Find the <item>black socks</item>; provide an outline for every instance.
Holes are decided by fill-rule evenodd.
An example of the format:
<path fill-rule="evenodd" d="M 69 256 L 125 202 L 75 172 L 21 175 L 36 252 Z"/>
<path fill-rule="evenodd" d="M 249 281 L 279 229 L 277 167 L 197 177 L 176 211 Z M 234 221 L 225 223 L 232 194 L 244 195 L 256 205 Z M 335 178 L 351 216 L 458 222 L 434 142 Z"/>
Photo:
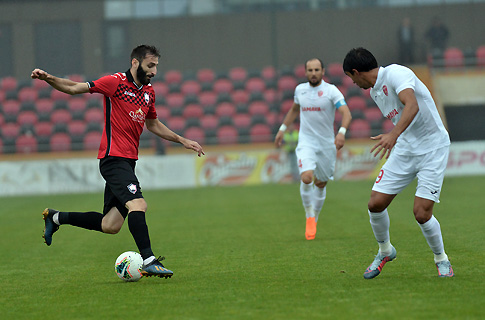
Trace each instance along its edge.
<path fill-rule="evenodd" d="M 98 212 L 59 212 L 59 222 L 62 226 L 62 224 L 70 224 L 70 225 L 86 229 L 98 231 L 102 232 L 101 223 L 104 215 Z"/>
<path fill-rule="evenodd" d="M 143 259 L 147 259 L 148 257 L 153 256 L 148 230 L 145 218 L 145 212 L 141 211 L 131 211 L 128 215 L 128 223 L 129 229 L 133 237 Z"/>

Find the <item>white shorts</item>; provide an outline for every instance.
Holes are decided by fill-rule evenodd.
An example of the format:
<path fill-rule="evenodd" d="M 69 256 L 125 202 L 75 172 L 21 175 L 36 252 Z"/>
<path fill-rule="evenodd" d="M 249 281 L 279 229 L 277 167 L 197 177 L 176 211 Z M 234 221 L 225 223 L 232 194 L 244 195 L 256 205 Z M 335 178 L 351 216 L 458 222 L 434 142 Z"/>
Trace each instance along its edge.
<path fill-rule="evenodd" d="M 445 170 L 447 166 L 449 151 L 449 145 L 425 154 L 416 156 L 409 156 L 399 155 L 392 153 L 388 160 L 381 169 L 372 189 L 373 190 L 381 193 L 394 195 L 399 193 L 417 177 L 418 181 L 415 196 L 431 200 L 439 204 L 439 198 L 443 182 Z"/>
<path fill-rule="evenodd" d="M 314 177 L 319 180 L 324 182 L 329 180 L 333 180 L 333 176 L 335 168 L 336 156 L 336 148 L 320 149 L 316 149 L 308 147 L 298 147 L 295 151 L 297 158 L 299 171 L 300 175 L 306 171 L 314 171 Z"/>

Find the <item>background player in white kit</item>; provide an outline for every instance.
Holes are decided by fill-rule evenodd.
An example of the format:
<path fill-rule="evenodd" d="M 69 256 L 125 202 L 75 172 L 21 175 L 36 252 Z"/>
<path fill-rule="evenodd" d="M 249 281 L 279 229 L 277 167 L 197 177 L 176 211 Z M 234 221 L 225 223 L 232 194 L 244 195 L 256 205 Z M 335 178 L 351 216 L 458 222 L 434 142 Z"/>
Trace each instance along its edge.
<path fill-rule="evenodd" d="M 293 123 L 297 116 L 300 115 L 300 129 L 296 152 L 301 180 L 300 187 L 301 198 L 306 214 L 306 229 L 305 236 L 308 241 L 315 238 L 318 217 L 326 197 L 326 187 L 327 181 L 333 178 L 337 150 L 343 147 L 345 140 L 345 133 L 351 121 L 351 114 L 342 94 L 336 87 L 323 81 L 324 69 L 322 61 L 315 58 L 307 61 L 305 65 L 308 82 L 298 85 L 295 90 L 293 106 L 288 112 L 275 138 L 275 143 L 278 148 L 282 145 L 284 133 L 289 125 Z M 336 109 L 343 115 L 340 129 L 336 137 L 334 131 L 334 122 Z"/>
<path fill-rule="evenodd" d="M 344 60 L 343 67 L 344 71 L 359 87 L 370 90 L 371 96 L 385 116 L 393 122 L 395 126 L 389 133 L 370 138 L 379 142 L 371 149 L 375 156 L 381 153 L 380 158 L 387 157 L 387 161 L 382 168 L 373 187 L 368 205 L 368 211 L 372 228 L 379 247 L 378 255 L 364 273 L 364 278 L 371 279 L 379 275 L 384 265 L 396 257 L 396 250 L 390 242 L 389 229 L 390 223 L 387 208 L 397 194 L 401 191 L 417 176 L 418 182 L 414 200 L 414 216 L 433 253 L 436 266 L 440 277 L 453 277 L 453 270 L 445 251 L 439 222 L 433 215 L 434 202 L 438 202 L 448 158 L 450 141 L 429 90 L 409 68 L 395 64 L 385 67 L 379 67 L 375 58 L 369 51 L 363 48 L 349 50 Z"/>

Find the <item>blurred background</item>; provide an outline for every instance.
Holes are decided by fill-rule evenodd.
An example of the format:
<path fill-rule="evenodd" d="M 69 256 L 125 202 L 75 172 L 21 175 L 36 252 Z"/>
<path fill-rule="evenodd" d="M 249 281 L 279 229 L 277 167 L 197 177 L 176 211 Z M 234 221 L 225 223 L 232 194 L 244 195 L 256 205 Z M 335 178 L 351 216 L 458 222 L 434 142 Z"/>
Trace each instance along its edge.
<path fill-rule="evenodd" d="M 483 20 L 485 13 L 485 0 L 162 0 L 37 1 L 21 0 L 1 0 L 0 8 L 0 149 L 3 156 L 22 155 L 29 157 L 55 152 L 95 152 L 99 145 L 103 122 L 102 95 L 69 96 L 53 90 L 42 81 L 31 81 L 30 74 L 33 68 L 41 68 L 55 75 L 82 81 L 94 80 L 106 74 L 127 71 L 131 49 L 140 44 L 152 44 L 160 48 L 162 54 L 158 76 L 151 80 L 157 94 L 156 107 L 160 119 L 176 132 L 210 147 L 254 149 L 261 148 L 271 149 L 274 136 L 285 114 L 291 106 L 295 85 L 306 81 L 304 63 L 309 58 L 318 57 L 324 61 L 326 69 L 325 80 L 338 86 L 346 98 L 354 119 L 347 135 L 353 142 L 391 129 L 391 123 L 384 119 L 367 92 L 357 87 L 343 74 L 341 63 L 349 48 L 364 46 L 374 53 L 380 65 L 399 63 L 411 67 L 432 92 L 453 141 L 485 141 L 485 26 Z M 144 132 L 141 143 L 142 152 L 160 154 L 176 152 L 177 147 Z M 336 129 L 341 120 L 336 113 Z"/>

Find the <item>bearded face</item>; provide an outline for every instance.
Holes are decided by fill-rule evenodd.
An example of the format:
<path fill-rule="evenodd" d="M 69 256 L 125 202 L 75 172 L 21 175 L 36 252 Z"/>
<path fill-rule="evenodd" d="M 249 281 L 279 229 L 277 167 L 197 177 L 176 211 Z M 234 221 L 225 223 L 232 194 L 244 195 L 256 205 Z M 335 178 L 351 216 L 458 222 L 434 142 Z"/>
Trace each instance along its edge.
<path fill-rule="evenodd" d="M 142 64 L 139 64 L 139 65 L 136 72 L 138 81 L 143 85 L 148 85 L 150 82 L 151 78 L 145 70 L 143 69 Z"/>

